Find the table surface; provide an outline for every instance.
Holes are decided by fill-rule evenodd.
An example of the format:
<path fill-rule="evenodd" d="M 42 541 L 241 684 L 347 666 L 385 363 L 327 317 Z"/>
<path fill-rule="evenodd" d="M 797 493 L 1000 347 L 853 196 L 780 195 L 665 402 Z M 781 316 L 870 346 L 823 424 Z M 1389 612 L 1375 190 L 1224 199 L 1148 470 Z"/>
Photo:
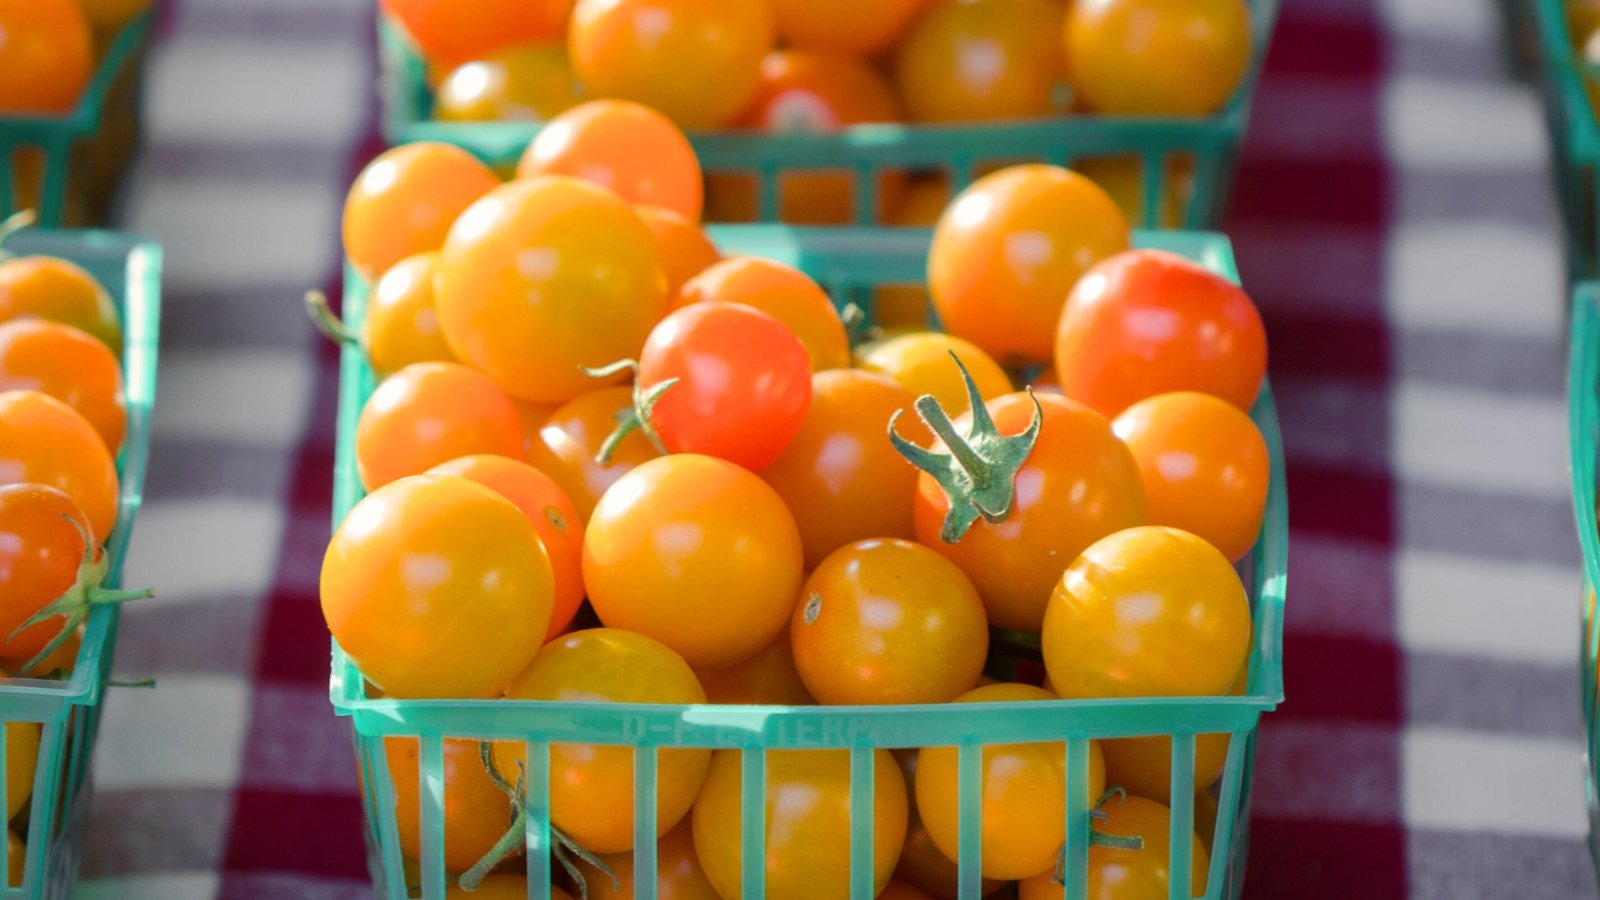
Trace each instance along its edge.
<path fill-rule="evenodd" d="M 1580 580 L 1566 485 L 1561 251 L 1538 98 L 1505 76 L 1493 0 L 1287 0 L 1244 155 L 1231 222 L 1245 285 L 1266 313 L 1288 452 L 1293 528 L 1286 676 L 1289 701 L 1261 725 L 1248 898 L 1570 898 L 1595 896 L 1585 837 L 1575 668 Z M 374 125 L 370 0 L 176 0 L 165 14 L 151 58 L 146 148 L 133 179 L 124 227 L 162 239 L 169 258 L 161 381 L 148 498 L 135 535 L 128 578 L 160 594 L 125 611 L 117 673 L 158 678 L 156 691 L 117 690 L 109 697 L 96 768 L 98 787 L 79 896 L 90 898 L 352 898 L 368 896 L 350 735 L 326 703 L 328 639 L 317 607 L 316 574 L 328 528 L 335 361 L 299 310 L 304 289 L 334 285 L 343 190 L 362 161 L 380 148 Z"/>

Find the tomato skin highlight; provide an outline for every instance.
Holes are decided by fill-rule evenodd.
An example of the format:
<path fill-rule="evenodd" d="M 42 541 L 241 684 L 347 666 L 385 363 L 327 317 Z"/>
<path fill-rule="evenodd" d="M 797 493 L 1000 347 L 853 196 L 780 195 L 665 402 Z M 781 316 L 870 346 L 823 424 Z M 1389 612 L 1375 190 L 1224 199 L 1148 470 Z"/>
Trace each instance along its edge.
<path fill-rule="evenodd" d="M 358 420 L 356 435 L 356 464 L 363 485 L 370 491 L 403 477 L 420 474 L 434 466 L 461 456 L 484 453 L 520 459 L 525 441 L 517 408 L 489 378 L 458 363 L 413 363 L 383 381 L 371 395 Z"/>
<path fill-rule="evenodd" d="M 731 666 L 758 653 L 784 629 L 802 580 L 802 546 L 792 517 L 774 490 L 748 471 L 727 461 L 694 454 L 676 454 L 645 462 L 618 480 L 597 505 L 585 535 L 583 572 L 591 604 L 605 625 L 637 632 L 666 644 L 699 670 Z"/>
<path fill-rule="evenodd" d="M 914 23 L 894 56 L 894 74 L 913 120 L 921 122 L 965 122 L 1045 116 L 1060 110 L 1054 96 L 1063 67 L 1060 32 L 1063 15 L 1060 5 L 1046 0 L 966 0 L 933 4 Z"/>
<path fill-rule="evenodd" d="M 1063 46 L 1070 63 L 1068 73 L 1079 102 L 1090 111 L 1112 115 L 1199 116 L 1214 113 L 1228 101 L 1244 77 L 1251 57 L 1250 12 L 1244 0 L 1084 0 L 1071 4 L 1062 32 Z"/>
<path fill-rule="evenodd" d="M 441 248 L 453 221 L 473 203 L 500 184 L 493 171 L 462 148 L 435 142 L 421 142 L 397 146 L 378 156 L 362 170 L 347 195 L 343 215 L 343 237 L 346 256 L 367 279 L 371 280 L 405 258 Z"/>
<path fill-rule="evenodd" d="M 65 324 L 35 319 L 22 319 L 0 323 L 0 392 L 21 389 L 41 391 L 65 403 L 85 418 L 101 436 L 109 452 L 116 454 L 121 446 L 127 428 L 122 374 L 116 355 L 100 341 L 87 333 Z"/>
<path fill-rule="evenodd" d="M 668 453 L 705 454 L 730 461 L 757 473 L 766 468 L 788 447 L 803 425 L 812 394 L 810 358 L 799 338 L 778 319 L 745 305 L 717 301 L 694 303 L 669 315 L 652 332 L 638 361 L 638 384 L 643 393 L 673 378 L 679 381 L 661 394 L 648 418 Z"/>
<path fill-rule="evenodd" d="M 391 697 L 470 699 L 496 696 L 531 661 L 548 627 L 554 587 L 550 562 L 530 522 L 511 502 L 489 489 L 459 476 L 422 475 L 403 478 L 374 491 L 353 508 L 335 532 L 324 557 L 320 585 L 323 614 L 333 636 L 369 681 Z"/>

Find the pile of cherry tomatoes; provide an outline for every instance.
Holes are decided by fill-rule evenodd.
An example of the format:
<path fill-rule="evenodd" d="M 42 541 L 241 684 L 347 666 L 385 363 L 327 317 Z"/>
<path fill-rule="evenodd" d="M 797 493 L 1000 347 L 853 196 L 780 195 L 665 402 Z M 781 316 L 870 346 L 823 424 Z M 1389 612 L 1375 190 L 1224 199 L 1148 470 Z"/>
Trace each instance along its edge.
<path fill-rule="evenodd" d="M 322 607 L 331 632 L 379 696 L 654 703 L 891 704 L 1214 695 L 1242 690 L 1252 627 L 1246 591 L 1234 569 L 1261 529 L 1269 475 L 1268 447 L 1247 413 L 1265 377 L 1266 343 L 1256 308 L 1237 286 L 1178 256 L 1129 248 L 1129 229 L 1115 203 L 1086 177 L 1045 164 L 1013 167 L 978 180 L 941 215 L 929 250 L 928 285 L 946 333 L 913 329 L 863 334 L 807 274 L 771 259 L 721 255 L 701 229 L 702 173 L 686 138 L 665 116 L 632 102 L 598 100 L 564 112 L 536 139 L 508 184 L 463 150 L 436 143 L 390 149 L 359 175 L 344 208 L 345 252 L 372 285 L 366 319 L 352 332 L 314 303 L 325 330 L 362 347 L 381 380 L 360 414 L 353 453 L 367 494 L 333 535 L 322 567 Z M 767 890 L 773 898 L 847 895 L 849 760 L 843 751 L 780 751 L 768 754 Z M 1089 802 L 1102 801 L 1089 866 L 1096 897 L 1165 897 L 1170 744 L 1164 737 L 1095 742 Z M 739 753 L 665 748 L 658 758 L 659 883 L 674 897 L 739 896 Z M 874 875 L 886 898 L 952 897 L 958 826 L 954 747 L 877 755 Z M 985 747 L 981 868 L 995 886 L 1020 880 L 1024 897 L 1050 895 L 1067 802 L 1062 744 Z M 445 741 L 446 867 L 515 894 L 521 840 L 518 791 L 524 745 Z M 631 879 L 633 761 L 628 747 L 552 746 L 550 822 L 595 896 L 615 896 L 597 866 Z M 393 737 L 386 746 L 402 850 L 418 854 L 417 742 Z M 993 681 L 1016 644 L 1037 646 L 1044 685 Z M 1208 787 L 1224 768 L 1227 735 L 1198 739 L 1195 784 Z M 1203 884 L 1206 848 L 1195 836 L 1195 886 Z"/>
<path fill-rule="evenodd" d="M 126 425 L 121 364 L 122 332 L 117 311 L 106 291 L 90 274 L 68 260 L 42 256 L 15 256 L 0 250 L 0 677 L 62 678 L 71 675 L 81 640 L 81 624 L 93 606 L 147 596 L 149 592 L 113 590 L 102 586 L 109 563 L 101 544 L 112 530 L 119 510 L 118 474 L 114 462 L 123 441 Z M 26 833 L 26 807 L 33 787 L 41 726 L 31 722 L 5 723 L 6 819 L 12 826 L 9 883 L 19 885 L 24 858 L 18 831 Z"/>
<path fill-rule="evenodd" d="M 1203 116 L 1219 110 L 1239 87 L 1251 59 L 1250 12 L 1244 0 L 1034 0 L 762 0 L 734 3 L 713 0 L 383 0 L 382 8 L 411 38 L 429 65 L 438 120 L 457 122 L 549 119 L 590 97 L 629 99 L 655 107 L 684 128 L 826 133 L 871 123 L 960 124 L 1083 114 L 1119 116 Z M 779 218 L 796 224 L 844 224 L 853 218 L 853 177 L 847 173 L 822 170 L 780 176 Z M 927 211 L 942 209 L 951 197 L 948 182 L 935 174 L 894 170 L 877 176 L 879 220 L 886 224 L 931 225 Z M 707 217 L 714 222 L 756 219 L 756 182 L 749 176 L 722 171 L 711 178 Z M 1140 208 L 1140 162 L 1131 155 L 1081 160 L 1078 169 L 1107 188 L 1130 215 Z M 1163 224 L 1174 226 L 1192 188 L 1190 160 L 1176 157 L 1167 166 Z"/>

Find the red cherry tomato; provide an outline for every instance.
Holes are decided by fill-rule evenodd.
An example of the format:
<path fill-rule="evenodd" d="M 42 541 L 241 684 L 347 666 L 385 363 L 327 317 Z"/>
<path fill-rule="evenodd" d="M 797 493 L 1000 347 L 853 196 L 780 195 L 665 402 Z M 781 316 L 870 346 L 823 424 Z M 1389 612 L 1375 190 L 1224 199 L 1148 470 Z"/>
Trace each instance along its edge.
<path fill-rule="evenodd" d="M 746 305 L 771 315 L 790 328 L 805 346 L 814 371 L 845 368 L 850 364 L 849 342 L 844 325 L 827 293 L 811 278 L 796 268 L 768 259 L 749 256 L 735 256 L 715 263 L 688 281 L 674 300 L 675 309 L 709 299 Z"/>
<path fill-rule="evenodd" d="M 1134 250 L 1106 259 L 1088 271 L 1071 291 L 1055 334 L 1055 363 L 1064 393 L 1112 417 L 1143 398 L 1175 391 L 1196 391 L 1213 394 L 1246 411 L 1254 404 L 1267 368 L 1267 342 L 1260 315 L 1247 294 L 1230 281 L 1174 254 L 1153 250 Z"/>

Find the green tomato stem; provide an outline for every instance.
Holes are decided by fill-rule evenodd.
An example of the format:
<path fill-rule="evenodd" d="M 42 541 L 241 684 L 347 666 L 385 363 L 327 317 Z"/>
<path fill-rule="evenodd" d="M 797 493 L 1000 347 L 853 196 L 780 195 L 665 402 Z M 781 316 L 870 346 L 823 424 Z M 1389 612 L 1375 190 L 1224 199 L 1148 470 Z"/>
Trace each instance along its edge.
<path fill-rule="evenodd" d="M 360 347 L 360 336 L 345 325 L 339 317 L 332 312 L 325 294 L 320 291 L 315 290 L 307 292 L 304 300 L 306 311 L 319 332 L 337 343 L 355 347 Z"/>

